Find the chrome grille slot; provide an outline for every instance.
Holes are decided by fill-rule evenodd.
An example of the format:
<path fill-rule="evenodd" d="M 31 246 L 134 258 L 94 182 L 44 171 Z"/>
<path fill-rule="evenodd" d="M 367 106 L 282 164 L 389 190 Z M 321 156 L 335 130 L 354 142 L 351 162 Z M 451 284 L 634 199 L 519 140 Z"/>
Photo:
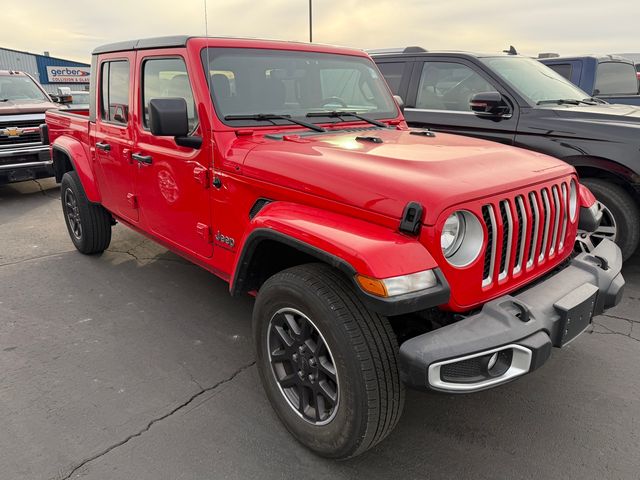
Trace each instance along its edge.
<path fill-rule="evenodd" d="M 545 257 L 547 249 L 551 216 L 550 217 L 551 210 L 549 196 L 546 188 L 542 190 L 542 194 L 544 217 L 544 227 L 540 248 L 538 260 L 540 263 Z"/>
<path fill-rule="evenodd" d="M 492 205 L 486 205 L 482 207 L 483 220 L 487 229 L 487 242 L 485 252 L 482 287 L 490 285 L 492 283 L 493 279 L 496 251 L 497 231 L 495 216 Z"/>
<path fill-rule="evenodd" d="M 551 244 L 549 252 L 549 255 L 552 255 L 555 251 L 560 225 L 560 215 L 561 207 L 559 195 L 557 186 L 554 185 L 552 188 L 552 193 L 554 209 L 555 213 L 554 218 L 553 230 Z"/>
<path fill-rule="evenodd" d="M 516 250 L 516 262 L 514 266 L 513 273 L 516 274 L 520 272 L 524 259 L 525 244 L 524 239 L 526 235 L 528 223 L 523 197 L 521 195 L 516 197 L 516 207 L 518 222 L 518 232 Z"/>
<path fill-rule="evenodd" d="M 510 205 L 507 200 L 502 200 L 499 205 L 503 227 L 502 242 L 502 248 L 499 274 L 498 279 L 501 280 L 506 277 L 509 269 L 513 234 L 513 223 Z"/>
<path fill-rule="evenodd" d="M 529 195 L 529 200 L 530 208 L 532 212 L 532 225 L 531 244 L 529 253 L 529 257 L 527 263 L 527 268 L 531 267 L 534 262 L 537 249 L 537 245 L 540 222 L 540 217 L 536 195 L 533 191 Z"/>
<path fill-rule="evenodd" d="M 561 235 L 560 237 L 558 249 L 562 251 L 564 244 L 564 240 L 566 236 L 566 232 L 568 223 L 568 210 L 569 206 L 568 203 L 567 186 L 564 182 L 561 187 L 562 197 L 563 214 Z"/>

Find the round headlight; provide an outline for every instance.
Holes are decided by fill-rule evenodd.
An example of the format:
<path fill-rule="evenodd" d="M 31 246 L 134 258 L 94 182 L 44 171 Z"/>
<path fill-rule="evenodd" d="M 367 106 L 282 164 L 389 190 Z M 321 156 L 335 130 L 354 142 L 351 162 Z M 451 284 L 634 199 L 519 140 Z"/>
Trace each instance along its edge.
<path fill-rule="evenodd" d="M 446 258 L 451 257 L 459 248 L 464 238 L 465 228 L 464 216 L 459 212 L 455 212 L 449 216 L 445 222 L 441 235 L 441 247 Z"/>
<path fill-rule="evenodd" d="M 441 236 L 441 247 L 444 255 L 448 262 L 457 267 L 464 267 L 470 264 L 478 258 L 484 241 L 484 232 L 480 223 L 476 216 L 470 212 L 465 210 L 455 212 L 449 216 L 442 227 Z"/>
<path fill-rule="evenodd" d="M 569 201 L 569 212 L 571 222 L 575 221 L 577 210 L 577 184 L 573 179 L 570 184 Z"/>

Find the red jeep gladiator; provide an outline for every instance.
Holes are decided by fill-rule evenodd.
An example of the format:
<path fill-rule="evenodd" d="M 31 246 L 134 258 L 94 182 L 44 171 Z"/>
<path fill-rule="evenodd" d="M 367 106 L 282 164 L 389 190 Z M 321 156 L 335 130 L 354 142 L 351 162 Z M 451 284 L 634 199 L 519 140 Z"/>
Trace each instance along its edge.
<path fill-rule="evenodd" d="M 255 294 L 253 325 L 258 370 L 267 396 L 286 428 L 303 444 L 323 456 L 342 458 L 358 455 L 384 439 L 398 422 L 404 402 L 404 386 L 453 393 L 473 392 L 500 385 L 537 369 L 548 359 L 552 347 L 564 346 L 588 327 L 592 317 L 619 302 L 624 284 L 619 247 L 605 239 L 592 253 L 573 254 L 576 228 L 595 229 L 600 215 L 592 194 L 579 184 L 572 166 L 548 156 L 477 139 L 408 128 L 397 103 L 372 60 L 363 51 L 319 45 L 240 39 L 173 37 L 122 42 L 94 50 L 90 108 L 86 113 L 48 112 L 46 121 L 56 177 L 61 183 L 62 208 L 71 239 L 80 252 L 93 255 L 108 248 L 114 223 L 122 222 L 229 282 L 231 294 Z"/>

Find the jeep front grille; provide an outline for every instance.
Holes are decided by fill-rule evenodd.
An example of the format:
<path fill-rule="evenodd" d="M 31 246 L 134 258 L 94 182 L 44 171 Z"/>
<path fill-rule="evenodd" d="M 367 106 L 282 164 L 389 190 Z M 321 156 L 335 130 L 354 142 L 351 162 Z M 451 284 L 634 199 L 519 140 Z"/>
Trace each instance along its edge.
<path fill-rule="evenodd" d="M 569 186 L 567 182 L 562 182 L 508 198 L 501 199 L 482 206 L 482 216 L 487 232 L 487 242 L 484 252 L 484 261 L 482 287 L 488 287 L 496 282 L 500 283 L 509 278 L 545 262 L 565 249 L 568 224 L 568 196 Z"/>

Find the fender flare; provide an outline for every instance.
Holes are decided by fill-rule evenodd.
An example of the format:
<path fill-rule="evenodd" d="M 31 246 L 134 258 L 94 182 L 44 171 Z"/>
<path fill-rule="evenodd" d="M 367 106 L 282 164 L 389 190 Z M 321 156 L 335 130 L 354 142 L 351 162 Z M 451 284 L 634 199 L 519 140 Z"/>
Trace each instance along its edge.
<path fill-rule="evenodd" d="M 625 182 L 632 185 L 640 183 L 640 175 L 629 168 L 613 160 L 601 157 L 585 155 L 563 157 L 562 160 L 571 165 L 577 170 L 584 167 L 605 171 Z"/>
<path fill-rule="evenodd" d="M 424 291 L 388 299 L 369 295 L 356 286 L 356 290 L 367 306 L 384 315 L 395 315 L 417 311 L 446 303 L 449 299 L 449 286 L 438 265 L 426 248 L 416 239 L 382 226 L 336 213 L 289 202 L 274 202 L 267 205 L 253 218 L 240 244 L 240 252 L 235 263 L 230 281 L 230 292 L 234 295 L 246 292 L 252 257 L 260 243 L 266 240 L 276 241 L 301 251 L 342 271 L 356 285 L 354 277 L 356 273 L 379 279 L 409 274 L 433 268 L 439 284 Z"/>
<path fill-rule="evenodd" d="M 93 203 L 101 203 L 101 196 L 91 164 L 91 160 L 87 154 L 85 149 L 81 142 L 75 139 L 66 136 L 62 136 L 55 139 L 51 147 L 52 151 L 52 158 L 55 158 L 55 152 L 58 151 L 64 154 L 70 161 L 79 178 L 88 200 Z"/>

